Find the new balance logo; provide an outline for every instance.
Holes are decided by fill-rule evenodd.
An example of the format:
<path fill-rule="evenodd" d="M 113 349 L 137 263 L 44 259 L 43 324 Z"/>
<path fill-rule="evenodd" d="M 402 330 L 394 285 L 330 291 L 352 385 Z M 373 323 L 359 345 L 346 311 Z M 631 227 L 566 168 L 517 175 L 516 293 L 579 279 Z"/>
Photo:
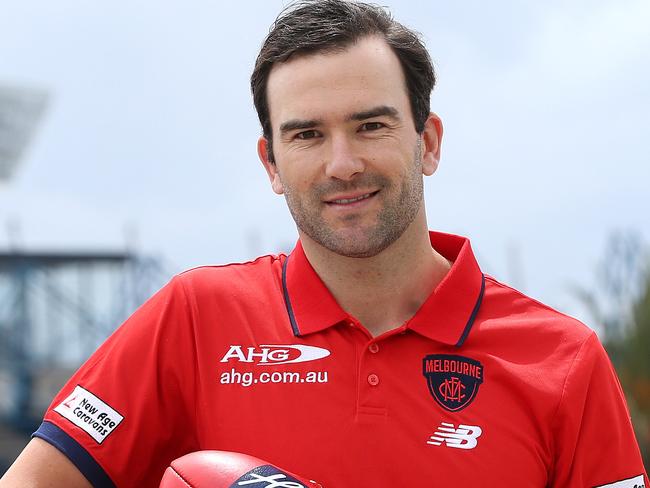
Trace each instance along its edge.
<path fill-rule="evenodd" d="M 457 429 L 452 423 L 441 422 L 440 426 L 427 442 L 429 445 L 440 446 L 444 444 L 448 447 L 462 449 L 472 449 L 476 447 L 478 442 L 477 439 L 482 435 L 482 430 L 479 426 L 459 425 Z"/>

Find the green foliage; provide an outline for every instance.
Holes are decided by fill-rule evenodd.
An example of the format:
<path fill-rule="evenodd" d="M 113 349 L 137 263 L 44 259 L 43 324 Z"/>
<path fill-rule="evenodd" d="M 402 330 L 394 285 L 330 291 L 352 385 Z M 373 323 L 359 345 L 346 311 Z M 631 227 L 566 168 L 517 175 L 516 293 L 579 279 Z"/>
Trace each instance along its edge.
<path fill-rule="evenodd" d="M 639 234 L 632 232 L 617 232 L 611 234 L 607 246 L 604 259 L 598 270 L 597 288 L 573 287 L 574 296 L 587 308 L 594 320 L 593 324 L 600 328 L 601 338 L 616 369 L 628 403 L 637 438 L 646 466 L 650 466 L 650 263 L 646 246 Z"/>
<path fill-rule="evenodd" d="M 636 433 L 644 457 L 644 461 L 647 466 L 650 460 L 650 273 L 645 279 L 645 287 L 633 306 L 632 322 L 628 328 L 624 337 L 616 344 L 610 344 L 609 346 L 619 350 L 618 359 L 618 371 L 630 408 Z"/>

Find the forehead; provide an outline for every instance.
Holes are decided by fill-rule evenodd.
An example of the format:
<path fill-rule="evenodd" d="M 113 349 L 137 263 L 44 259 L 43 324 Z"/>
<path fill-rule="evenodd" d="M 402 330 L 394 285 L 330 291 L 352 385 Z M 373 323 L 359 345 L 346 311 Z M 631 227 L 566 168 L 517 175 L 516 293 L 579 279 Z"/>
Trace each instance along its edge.
<path fill-rule="evenodd" d="M 381 105 L 394 106 L 399 112 L 409 112 L 409 104 L 404 75 L 399 60 L 388 44 L 382 39 L 374 37 L 362 39 L 343 51 L 322 53 L 299 56 L 284 63 L 276 64 L 271 71 L 267 87 L 267 96 L 272 126 L 275 130 L 283 121 L 293 118 L 316 118 L 325 120 L 344 117 L 350 113 Z"/>

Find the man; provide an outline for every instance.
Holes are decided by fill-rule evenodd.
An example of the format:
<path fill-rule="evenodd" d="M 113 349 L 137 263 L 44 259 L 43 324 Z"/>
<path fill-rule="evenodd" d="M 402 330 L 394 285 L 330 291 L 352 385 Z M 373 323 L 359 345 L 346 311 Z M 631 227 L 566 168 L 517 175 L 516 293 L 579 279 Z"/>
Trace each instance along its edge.
<path fill-rule="evenodd" d="M 592 330 L 482 274 L 466 238 L 428 232 L 423 199 L 423 176 L 435 173 L 440 157 L 442 123 L 428 106 L 435 79 L 429 56 L 417 36 L 374 6 L 337 0 L 298 3 L 279 17 L 261 49 L 252 78 L 253 95 L 263 130 L 257 149 L 275 192 L 284 195 L 301 237 L 290 256 L 265 256 L 249 263 L 196 269 L 178 276 L 131 317 L 88 361 L 54 400 L 32 442 L 8 473 L 4 486 L 45 486 L 89 486 L 155 486 L 170 460 L 192 451 L 215 449 L 247 453 L 319 481 L 324 487 L 465 486 L 641 487 L 647 483 L 622 392 L 608 358 Z"/>

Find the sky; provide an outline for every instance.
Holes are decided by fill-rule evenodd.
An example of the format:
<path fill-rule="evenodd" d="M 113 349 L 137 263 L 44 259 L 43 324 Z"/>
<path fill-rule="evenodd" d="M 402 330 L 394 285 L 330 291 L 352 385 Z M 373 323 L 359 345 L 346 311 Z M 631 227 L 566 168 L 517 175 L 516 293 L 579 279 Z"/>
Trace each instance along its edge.
<path fill-rule="evenodd" d="M 18 2 L 0 0 L 0 86 L 34 88 L 49 93 L 49 105 L 32 143 L 10 182 L 0 182 L 0 250 L 17 244 L 27 249 L 121 249 L 134 245 L 141 253 L 162 257 L 170 274 L 199 265 L 248 260 L 256 255 L 290 250 L 298 236 L 283 199 L 272 192 L 256 153 L 259 126 L 247 84 L 257 51 L 272 21 L 286 2 L 272 0 L 247 2 L 116 0 L 109 2 L 22 0 Z M 565 312 L 590 320 L 571 290 L 573 286 L 598 287 L 597 266 L 606 256 L 607 237 L 616 231 L 635 232 L 650 243 L 650 157 L 650 3 L 646 0 L 578 0 L 535 2 L 509 0 L 453 2 L 382 1 L 401 22 L 421 32 L 436 65 L 438 84 L 432 96 L 432 110 L 442 118 L 445 127 L 440 168 L 425 184 L 425 199 L 430 228 L 468 236 L 484 271 Z"/>

